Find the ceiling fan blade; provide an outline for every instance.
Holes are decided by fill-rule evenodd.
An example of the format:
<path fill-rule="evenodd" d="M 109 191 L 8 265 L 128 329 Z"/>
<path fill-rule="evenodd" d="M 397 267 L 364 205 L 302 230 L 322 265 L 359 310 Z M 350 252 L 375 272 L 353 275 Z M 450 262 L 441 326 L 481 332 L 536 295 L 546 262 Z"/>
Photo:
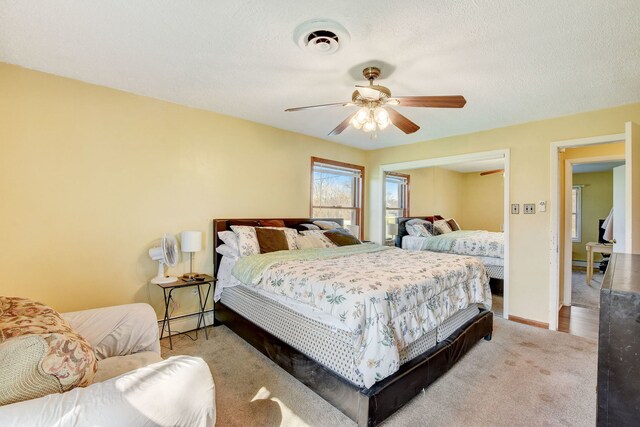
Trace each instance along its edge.
<path fill-rule="evenodd" d="M 480 173 L 480 176 L 484 176 L 497 173 L 503 173 L 504 171 L 504 169 L 495 169 L 497 170 L 493 170 L 485 171 Z"/>
<path fill-rule="evenodd" d="M 399 100 L 399 106 L 406 107 L 422 107 L 445 108 L 462 108 L 466 103 L 466 99 L 460 95 L 453 96 L 408 96 L 404 97 L 400 96 L 394 97 Z"/>
<path fill-rule="evenodd" d="M 349 116 L 328 134 L 329 136 L 333 136 L 338 135 L 344 131 L 349 125 L 352 118 L 358 113 L 356 112 Z"/>
<path fill-rule="evenodd" d="M 389 107 L 385 107 L 389 115 L 391 122 L 402 131 L 407 134 L 414 133 L 421 128 L 416 124 L 395 110 Z"/>
<path fill-rule="evenodd" d="M 304 110 L 311 109 L 323 108 L 339 106 L 349 106 L 354 105 L 353 103 L 349 102 L 339 102 L 341 103 L 337 103 L 323 104 L 310 106 L 300 107 L 290 108 L 285 110 L 285 112 L 291 112 Z"/>

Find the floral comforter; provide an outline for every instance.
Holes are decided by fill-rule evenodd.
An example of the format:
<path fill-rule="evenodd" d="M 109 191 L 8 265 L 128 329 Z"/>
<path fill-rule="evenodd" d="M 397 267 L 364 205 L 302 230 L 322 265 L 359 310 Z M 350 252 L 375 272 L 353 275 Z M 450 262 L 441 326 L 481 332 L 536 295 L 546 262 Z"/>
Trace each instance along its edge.
<path fill-rule="evenodd" d="M 500 232 L 493 232 L 478 230 L 461 230 L 421 239 L 420 250 L 427 250 L 441 252 L 447 252 L 462 255 L 504 258 L 504 233 Z"/>
<path fill-rule="evenodd" d="M 449 317 L 473 303 L 483 303 L 488 309 L 492 305 L 488 276 L 482 263 L 474 258 L 434 252 L 417 252 L 379 246 L 373 243 L 336 248 L 299 250 L 256 255 L 241 258 L 233 268 L 233 275 L 246 284 L 305 303 L 337 318 L 347 326 L 354 338 L 354 365 L 367 388 L 399 369 L 399 350 L 410 344 L 438 326 Z"/>

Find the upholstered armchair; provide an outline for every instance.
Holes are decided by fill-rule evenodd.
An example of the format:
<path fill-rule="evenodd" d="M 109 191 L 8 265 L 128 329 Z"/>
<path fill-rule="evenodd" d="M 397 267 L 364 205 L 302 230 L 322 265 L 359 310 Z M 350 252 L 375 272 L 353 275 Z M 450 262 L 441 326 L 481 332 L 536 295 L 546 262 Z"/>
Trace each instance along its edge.
<path fill-rule="evenodd" d="M 90 374 L 93 378 L 88 386 L 77 386 L 68 390 L 61 379 L 54 376 L 54 385 L 59 388 L 58 392 L 44 395 L 28 381 L 26 386 L 16 389 L 14 375 L 23 375 L 30 367 L 25 368 L 26 350 L 29 346 L 29 336 L 11 337 L 16 334 L 11 322 L 16 320 L 16 316 L 11 317 L 9 299 L 0 296 L 0 402 L 15 401 L 0 407 L 0 426 L 67 426 L 101 425 L 126 426 L 213 426 L 215 422 L 214 384 L 208 366 L 202 359 L 188 356 L 176 356 L 165 360 L 161 359 L 156 314 L 148 304 L 134 304 L 96 309 L 63 314 L 62 317 L 78 335 L 89 343 L 95 356 Z M 42 360 L 30 376 L 37 379 L 52 377 L 50 368 Z M 41 397 L 24 400 L 25 393 L 40 393 Z M 37 333 L 36 348 L 41 336 L 50 341 L 49 335 Z M 81 356 L 71 355 L 77 359 Z"/>

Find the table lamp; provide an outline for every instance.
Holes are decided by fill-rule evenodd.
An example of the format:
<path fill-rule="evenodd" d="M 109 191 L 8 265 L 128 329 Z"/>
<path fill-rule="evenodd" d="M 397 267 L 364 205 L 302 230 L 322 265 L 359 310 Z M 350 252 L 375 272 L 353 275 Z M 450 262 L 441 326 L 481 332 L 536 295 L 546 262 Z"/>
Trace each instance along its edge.
<path fill-rule="evenodd" d="M 190 273 L 185 273 L 182 277 L 183 279 L 191 281 L 197 278 L 198 274 L 193 272 L 193 256 L 194 252 L 198 252 L 202 250 L 202 232 L 198 231 L 185 231 L 181 233 L 181 251 L 185 252 L 190 254 Z"/>

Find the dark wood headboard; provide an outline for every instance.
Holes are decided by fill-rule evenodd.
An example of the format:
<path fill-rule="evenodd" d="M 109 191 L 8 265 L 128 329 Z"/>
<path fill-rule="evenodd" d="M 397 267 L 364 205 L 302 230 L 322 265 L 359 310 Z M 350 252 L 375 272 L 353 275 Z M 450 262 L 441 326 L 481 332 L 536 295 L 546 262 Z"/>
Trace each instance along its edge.
<path fill-rule="evenodd" d="M 419 219 L 426 220 L 432 222 L 435 220 L 445 219 L 439 215 L 432 215 L 434 216 L 418 217 L 399 217 L 396 221 L 398 225 L 398 231 L 395 240 L 395 246 L 402 248 L 402 238 L 409 234 L 406 230 L 406 222 L 413 219 Z"/>
<path fill-rule="evenodd" d="M 310 223 L 321 220 L 328 221 L 334 221 L 343 226 L 345 221 L 341 218 L 263 218 L 258 219 L 238 218 L 234 219 L 213 219 L 213 258 L 214 268 L 213 273 L 215 278 L 219 264 L 223 256 L 219 254 L 214 250 L 224 242 L 218 237 L 218 232 L 222 231 L 231 230 L 231 225 L 262 226 L 264 221 L 282 220 L 285 224 L 286 227 L 295 228 L 301 224 Z"/>

